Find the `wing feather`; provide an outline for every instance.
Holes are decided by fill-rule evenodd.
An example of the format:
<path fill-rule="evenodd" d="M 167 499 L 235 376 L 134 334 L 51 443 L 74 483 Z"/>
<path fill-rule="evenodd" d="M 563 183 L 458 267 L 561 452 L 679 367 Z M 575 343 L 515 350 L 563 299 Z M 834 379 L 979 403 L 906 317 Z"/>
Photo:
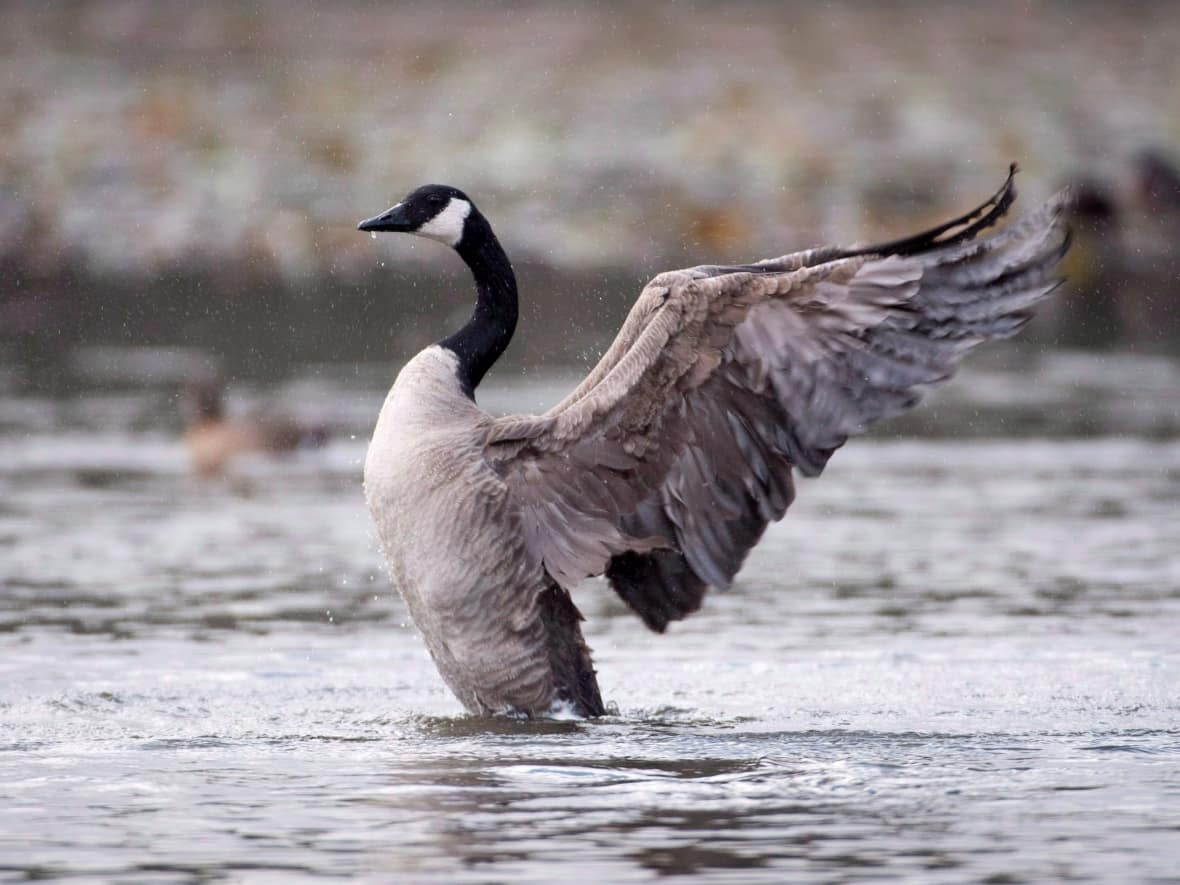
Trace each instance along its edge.
<path fill-rule="evenodd" d="M 607 353 L 574 392 L 542 416 L 509 416 L 489 424 L 487 452 L 523 514 L 526 543 L 560 585 L 569 588 L 586 576 L 605 573 L 619 594 L 655 631 L 699 608 L 707 586 L 727 587 L 768 523 L 782 517 L 794 499 L 793 471 L 815 476 L 848 437 L 915 405 L 921 388 L 948 378 L 965 352 L 982 341 L 1012 335 L 1028 320 L 1030 308 L 1057 284 L 1056 267 L 1068 246 L 1064 192 L 1021 221 L 983 238 L 977 236 L 1002 216 L 1015 197 L 1011 172 L 1003 188 L 973 211 L 916 236 L 873 247 L 816 249 L 742 266 L 704 266 L 659 275 L 646 286 Z"/>

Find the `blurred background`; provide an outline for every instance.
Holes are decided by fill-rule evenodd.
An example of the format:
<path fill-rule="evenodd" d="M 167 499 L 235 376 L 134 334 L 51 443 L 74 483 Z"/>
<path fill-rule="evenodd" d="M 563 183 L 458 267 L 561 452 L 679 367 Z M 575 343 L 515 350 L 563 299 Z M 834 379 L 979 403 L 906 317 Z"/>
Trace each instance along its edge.
<path fill-rule="evenodd" d="M 556 5 L 459 3 L 115 2 L 3 3 L 0 69 L 0 349 L 3 389 L 70 391 L 106 380 L 168 383 L 209 363 L 233 379 L 290 379 L 312 363 L 396 362 L 449 330 L 467 309 L 470 287 L 459 262 L 431 244 L 363 237 L 354 226 L 424 181 L 450 182 L 472 193 L 502 237 L 522 277 L 524 322 L 509 365 L 583 366 L 602 348 L 644 281 L 659 270 L 705 261 L 740 261 L 827 243 L 895 236 L 973 205 L 998 186 L 1010 161 L 1019 161 L 1023 209 L 1068 181 L 1082 181 L 1088 196 L 1070 269 L 1072 288 L 1048 307 L 1029 339 L 1047 347 L 1109 347 L 1171 354 L 1178 344 L 1176 241 L 1180 231 L 1180 8 L 1171 3 L 1002 2 L 993 4 L 695 3 Z M 99 347 L 189 348 L 132 361 Z"/>

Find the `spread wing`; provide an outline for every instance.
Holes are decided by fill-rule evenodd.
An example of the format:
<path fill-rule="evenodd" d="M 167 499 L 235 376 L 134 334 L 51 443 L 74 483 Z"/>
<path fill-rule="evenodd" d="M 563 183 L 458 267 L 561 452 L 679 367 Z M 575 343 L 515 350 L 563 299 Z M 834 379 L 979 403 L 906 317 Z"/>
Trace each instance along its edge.
<path fill-rule="evenodd" d="M 569 589 L 586 576 L 603 574 L 650 628 L 657 630 L 697 609 L 707 586 L 726 587 L 769 522 L 781 518 L 794 498 L 793 471 L 815 477 L 849 436 L 915 405 L 919 387 L 947 379 L 965 352 L 983 340 L 1012 336 L 1030 318 L 1029 308 L 1056 286 L 1055 267 L 1068 247 L 1064 192 L 1019 222 L 981 239 L 976 236 L 1002 216 L 1015 197 L 1011 173 L 1000 192 L 969 214 L 914 237 L 862 249 L 818 249 L 739 267 L 708 266 L 660 274 L 645 287 L 612 346 L 576 391 L 542 416 L 509 416 L 490 423 L 486 453 L 519 505 L 528 547 L 558 582 Z"/>

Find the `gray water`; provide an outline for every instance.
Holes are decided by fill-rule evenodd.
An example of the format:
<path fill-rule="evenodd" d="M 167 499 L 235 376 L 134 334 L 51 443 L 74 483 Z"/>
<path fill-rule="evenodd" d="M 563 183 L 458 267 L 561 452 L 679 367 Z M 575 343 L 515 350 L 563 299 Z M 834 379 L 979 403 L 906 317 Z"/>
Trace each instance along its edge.
<path fill-rule="evenodd" d="M 660 637 L 646 632 L 601 583 L 588 582 L 578 596 L 611 715 L 598 722 L 485 721 L 468 718 L 443 687 L 383 573 L 358 486 L 366 434 L 392 370 L 309 366 L 294 382 L 236 386 L 235 408 L 270 402 L 331 422 L 339 432 L 327 449 L 276 462 L 245 459 L 224 482 L 199 482 L 187 469 L 168 384 L 132 383 L 168 354 L 98 351 L 78 357 L 87 383 L 76 395 L 51 398 L 32 394 L 11 365 L 0 377 L 0 881 L 62 878 L 80 882 L 284 882 L 306 880 L 485 882 L 632 881 L 832 882 L 901 879 L 909 882 L 1180 881 L 1180 368 L 1170 359 L 1062 354 L 1019 363 L 977 361 L 913 418 L 849 444 L 756 549 L 733 589 Z M 503 379 L 483 399 L 492 408 L 537 408 L 558 395 L 568 378 Z"/>

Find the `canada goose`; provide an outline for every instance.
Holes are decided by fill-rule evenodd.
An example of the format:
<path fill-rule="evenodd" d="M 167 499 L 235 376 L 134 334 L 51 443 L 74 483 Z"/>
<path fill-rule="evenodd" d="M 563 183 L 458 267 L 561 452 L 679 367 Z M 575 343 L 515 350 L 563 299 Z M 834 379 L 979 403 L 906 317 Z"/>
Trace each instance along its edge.
<path fill-rule="evenodd" d="M 223 383 L 213 379 L 203 379 L 186 383 L 181 396 L 181 410 L 185 423 L 184 440 L 195 472 L 204 477 L 213 477 L 222 474 L 230 461 L 237 456 L 255 453 L 281 455 L 301 448 L 322 446 L 328 440 L 325 428 L 304 426 L 285 418 L 261 415 L 228 419 L 225 413 Z"/>
<path fill-rule="evenodd" d="M 626 603 L 655 631 L 699 609 L 706 587 L 726 588 L 769 522 L 782 518 L 794 496 L 793 471 L 815 477 L 848 436 L 910 407 L 919 399 L 914 387 L 945 380 L 964 353 L 982 340 L 1011 336 L 1030 318 L 1029 307 L 1058 284 L 1053 269 L 1069 244 L 1061 194 L 1029 217 L 982 240 L 973 237 L 1002 217 L 1014 198 L 1014 165 L 1002 189 L 972 212 L 915 236 L 865 248 L 819 248 L 742 266 L 709 265 L 659 274 L 645 287 L 603 359 L 571 394 L 544 415 L 489 416 L 475 404 L 474 390 L 511 340 L 517 320 L 517 291 L 512 266 L 485 217 L 462 191 L 441 184 L 420 187 L 384 213 L 359 223 L 359 230 L 403 232 L 438 240 L 456 250 L 474 276 L 479 298 L 465 327 L 413 357 L 401 370 L 380 411 L 364 465 L 365 495 L 393 578 L 444 680 L 471 713 L 543 716 L 562 710 L 589 717 L 605 712 L 571 590 L 587 576 L 604 575 Z"/>

